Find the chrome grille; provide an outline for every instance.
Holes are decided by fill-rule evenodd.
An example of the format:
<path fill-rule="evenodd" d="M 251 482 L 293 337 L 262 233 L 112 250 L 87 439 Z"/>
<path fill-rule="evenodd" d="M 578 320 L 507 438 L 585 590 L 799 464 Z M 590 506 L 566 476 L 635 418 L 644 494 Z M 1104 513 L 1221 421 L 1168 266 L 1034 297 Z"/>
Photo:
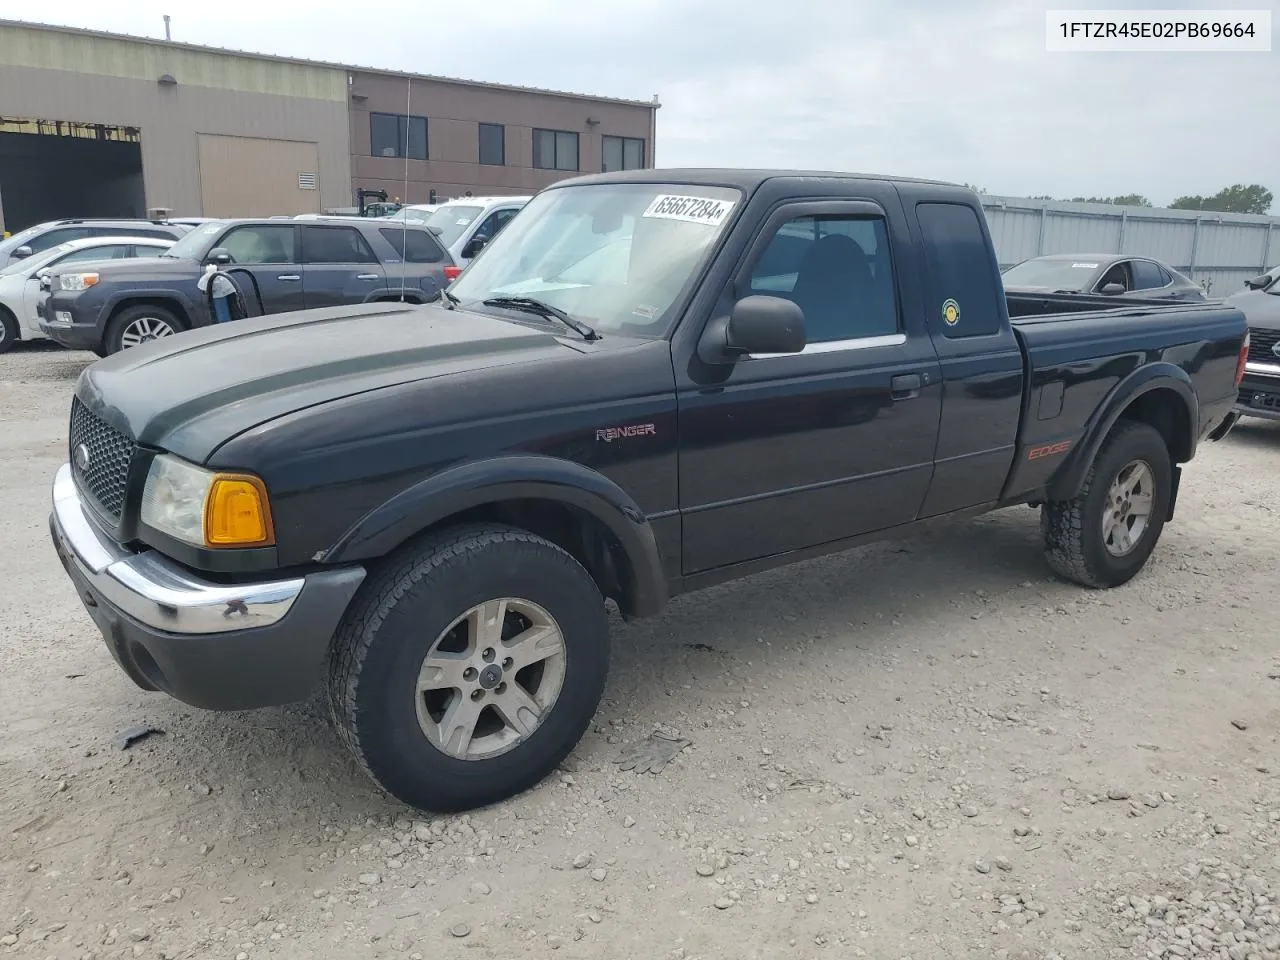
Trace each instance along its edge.
<path fill-rule="evenodd" d="M 1280 356 L 1273 352 L 1273 348 L 1280 340 L 1280 330 L 1249 328 L 1250 344 L 1248 356 L 1249 361 L 1274 365 L 1280 364 Z"/>
<path fill-rule="evenodd" d="M 69 432 L 69 452 L 73 475 L 79 487 L 93 497 L 106 515 L 115 520 L 120 520 L 125 501 L 128 473 L 136 446 L 129 437 L 109 425 L 83 405 L 78 398 L 73 398 Z M 83 453 L 76 453 L 83 446 Z"/>

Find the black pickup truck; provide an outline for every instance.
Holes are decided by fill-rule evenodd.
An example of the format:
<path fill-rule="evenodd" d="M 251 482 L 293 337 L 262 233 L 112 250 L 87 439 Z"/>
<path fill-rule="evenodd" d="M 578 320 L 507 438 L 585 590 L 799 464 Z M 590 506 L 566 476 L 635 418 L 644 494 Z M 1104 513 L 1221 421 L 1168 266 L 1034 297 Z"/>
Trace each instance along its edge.
<path fill-rule="evenodd" d="M 434 305 L 372 304 L 295 312 L 182 333 L 97 362 L 80 376 L 70 414 L 69 461 L 54 478 L 51 532 L 59 557 L 120 667 L 140 686 L 202 708 L 232 710 L 305 700 L 323 681 L 337 729 L 367 772 L 394 797 L 425 810 L 461 810 L 497 801 L 535 785 L 573 749 L 594 715 L 609 666 L 608 598 L 629 618 L 656 614 L 671 596 L 932 523 L 1012 505 L 1039 505 L 1047 562 L 1059 575 L 1090 588 L 1123 585 L 1143 567 L 1174 510 L 1181 465 L 1228 431 L 1249 342 L 1243 314 L 1222 304 L 1171 305 L 1059 296 L 1006 296 L 977 196 L 952 184 L 823 173 L 650 170 L 580 177 L 543 190 Z"/>

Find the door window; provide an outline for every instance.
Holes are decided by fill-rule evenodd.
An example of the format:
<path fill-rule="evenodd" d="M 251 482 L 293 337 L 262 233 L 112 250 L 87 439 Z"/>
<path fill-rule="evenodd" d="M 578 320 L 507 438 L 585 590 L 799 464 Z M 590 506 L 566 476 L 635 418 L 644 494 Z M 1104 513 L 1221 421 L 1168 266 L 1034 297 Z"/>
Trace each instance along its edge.
<path fill-rule="evenodd" d="M 483 238 L 487 240 L 492 239 L 520 211 L 512 209 L 495 211 L 479 226 L 473 236 Z"/>
<path fill-rule="evenodd" d="M 1154 289 L 1164 286 L 1165 282 L 1161 276 L 1161 270 L 1156 263 L 1146 260 L 1136 260 L 1131 263 L 1134 290 Z"/>
<path fill-rule="evenodd" d="M 295 247 L 295 229 L 291 226 L 263 226 L 238 226 L 229 231 L 216 246 L 220 246 L 228 251 L 234 262 L 241 264 L 286 264 L 298 262 Z"/>
<path fill-rule="evenodd" d="M 813 216 L 793 219 L 780 226 L 751 271 L 751 293 L 784 297 L 798 303 L 804 314 L 807 342 L 814 343 L 857 339 L 896 334 L 899 328 L 886 225 L 883 217 Z"/>
<path fill-rule="evenodd" d="M 23 244 L 31 249 L 33 254 L 42 252 L 62 243 L 72 240 L 86 238 L 89 233 L 88 228 L 61 228 L 46 232 L 35 237 Z"/>
<path fill-rule="evenodd" d="M 311 264 L 333 264 L 378 263 L 376 256 L 358 230 L 348 227 L 319 227 L 307 226 L 302 228 L 304 262 Z"/>
<path fill-rule="evenodd" d="M 379 231 L 398 256 L 410 263 L 437 263 L 443 260 L 444 252 L 437 242 L 423 229 L 383 228 Z"/>
<path fill-rule="evenodd" d="M 80 249 L 73 251 L 53 261 L 47 266 L 63 265 L 73 263 L 97 260 L 121 258 L 127 255 L 128 244 L 113 244 Z"/>
<path fill-rule="evenodd" d="M 1121 262 L 1110 267 L 1096 285 L 1095 292 L 1100 292 L 1110 284 L 1120 284 L 1126 293 L 1133 289 L 1132 280 L 1128 262 Z"/>
<path fill-rule="evenodd" d="M 165 253 L 168 248 L 163 246 L 142 245 L 135 245 L 133 256 L 143 258 L 154 258 L 159 257 Z"/>
<path fill-rule="evenodd" d="M 999 298 L 1003 293 L 996 270 L 996 262 L 987 242 L 978 214 L 968 205 L 953 203 L 919 203 L 917 207 L 917 217 L 921 228 L 929 279 L 928 315 L 941 321 L 942 330 L 947 339 L 994 335 L 1002 330 L 1002 315 Z"/>

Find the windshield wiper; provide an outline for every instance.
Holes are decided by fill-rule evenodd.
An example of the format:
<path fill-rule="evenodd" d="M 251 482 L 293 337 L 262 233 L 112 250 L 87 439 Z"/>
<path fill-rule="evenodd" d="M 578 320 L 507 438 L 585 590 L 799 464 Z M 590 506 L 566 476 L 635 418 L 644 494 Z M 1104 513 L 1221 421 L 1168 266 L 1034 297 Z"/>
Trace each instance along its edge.
<path fill-rule="evenodd" d="M 447 290 L 447 288 L 441 288 L 442 297 L 448 305 L 448 309 L 452 309 L 461 302 L 458 298 Z"/>
<path fill-rule="evenodd" d="M 485 305 L 510 308 L 536 314 L 546 318 L 558 320 L 582 336 L 584 340 L 592 341 L 600 339 L 600 334 L 589 325 L 560 309 L 535 298 L 502 296 L 485 299 L 481 302 Z"/>

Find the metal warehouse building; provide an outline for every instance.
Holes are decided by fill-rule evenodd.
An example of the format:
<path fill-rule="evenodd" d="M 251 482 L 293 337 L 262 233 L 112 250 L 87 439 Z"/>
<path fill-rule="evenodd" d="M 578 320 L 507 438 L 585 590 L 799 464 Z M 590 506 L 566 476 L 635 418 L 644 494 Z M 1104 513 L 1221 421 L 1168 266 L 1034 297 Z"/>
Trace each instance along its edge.
<path fill-rule="evenodd" d="M 14 231 L 32 223 L 59 217 L 139 217 L 163 212 L 188 216 L 261 216 L 309 213 L 352 206 L 355 189 L 379 188 L 406 203 L 457 196 L 528 193 L 577 173 L 653 166 L 656 101 L 629 101 L 305 61 L 98 32 L 0 20 L 0 229 Z"/>
<path fill-rule="evenodd" d="M 983 194 L 981 199 L 1002 268 L 1032 257 L 1058 253 L 1102 254 L 1121 253 L 1151 257 L 1167 263 L 1207 288 L 1211 297 L 1227 296 L 1242 289 L 1243 282 L 1280 263 L 1280 217 L 1037 200 Z"/>

